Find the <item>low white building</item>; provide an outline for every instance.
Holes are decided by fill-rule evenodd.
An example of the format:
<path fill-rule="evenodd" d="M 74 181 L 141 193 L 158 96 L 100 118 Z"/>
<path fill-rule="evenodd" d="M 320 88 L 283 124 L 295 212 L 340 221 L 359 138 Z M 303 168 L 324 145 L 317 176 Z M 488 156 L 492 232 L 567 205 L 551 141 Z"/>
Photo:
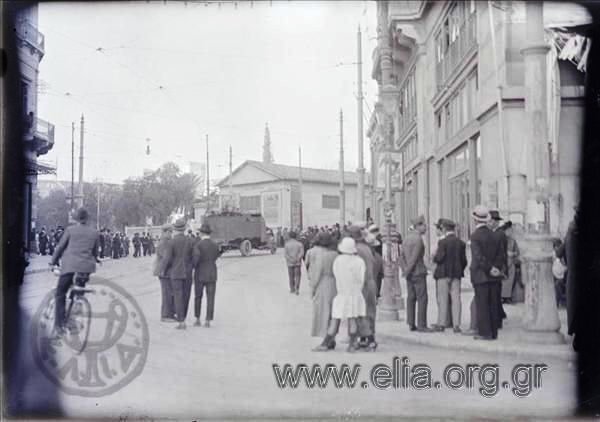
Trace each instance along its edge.
<path fill-rule="evenodd" d="M 300 188 L 300 167 L 248 160 L 232 171 L 231 184 L 228 176 L 219 183 L 219 207 L 224 208 L 228 206 L 244 212 L 260 213 L 264 216 L 267 226 L 274 228 L 278 227 L 319 226 L 341 224 L 340 173 L 336 170 L 317 169 L 301 167 L 302 188 Z M 358 174 L 354 172 L 344 172 L 345 192 L 345 221 L 356 221 L 356 212 Z M 300 212 L 300 203 L 302 203 L 302 216 Z M 369 190 L 368 182 L 367 184 L 365 192 Z"/>

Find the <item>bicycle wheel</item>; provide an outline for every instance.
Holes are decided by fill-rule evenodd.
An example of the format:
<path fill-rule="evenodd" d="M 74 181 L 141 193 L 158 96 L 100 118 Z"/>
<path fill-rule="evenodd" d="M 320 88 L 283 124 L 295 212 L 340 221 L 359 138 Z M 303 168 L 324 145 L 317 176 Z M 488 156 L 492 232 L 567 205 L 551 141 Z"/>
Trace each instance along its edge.
<path fill-rule="evenodd" d="M 92 313 L 89 301 L 83 296 L 76 296 L 71 300 L 66 314 L 67 328 L 71 334 L 65 339 L 66 344 L 80 354 L 85 350 L 90 333 Z"/>

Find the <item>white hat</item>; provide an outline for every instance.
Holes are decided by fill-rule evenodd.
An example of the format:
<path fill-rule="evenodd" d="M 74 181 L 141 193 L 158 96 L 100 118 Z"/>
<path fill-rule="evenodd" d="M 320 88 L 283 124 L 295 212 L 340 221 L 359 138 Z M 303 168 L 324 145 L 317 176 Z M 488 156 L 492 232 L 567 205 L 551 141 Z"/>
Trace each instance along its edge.
<path fill-rule="evenodd" d="M 488 223 L 490 220 L 490 214 L 488 208 L 482 205 L 476 205 L 472 212 L 472 216 L 474 220 L 480 223 Z"/>
<path fill-rule="evenodd" d="M 373 225 L 369 226 L 368 231 L 372 233 L 374 232 L 378 232 L 380 230 L 378 226 L 375 224 L 371 224 Z"/>
<path fill-rule="evenodd" d="M 353 239 L 349 237 L 344 237 L 338 246 L 338 251 L 343 254 L 355 254 L 357 253 L 356 246 L 354 239 Z"/>

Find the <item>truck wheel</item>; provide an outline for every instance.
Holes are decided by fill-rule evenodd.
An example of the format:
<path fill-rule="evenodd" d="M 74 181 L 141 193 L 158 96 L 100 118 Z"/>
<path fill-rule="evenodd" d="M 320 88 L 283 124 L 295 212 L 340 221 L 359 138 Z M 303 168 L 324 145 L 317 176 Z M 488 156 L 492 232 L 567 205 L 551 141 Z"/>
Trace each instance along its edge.
<path fill-rule="evenodd" d="M 240 251 L 242 256 L 246 256 L 250 255 L 252 248 L 251 242 L 250 241 L 246 239 L 247 240 L 243 240 L 240 245 Z"/>

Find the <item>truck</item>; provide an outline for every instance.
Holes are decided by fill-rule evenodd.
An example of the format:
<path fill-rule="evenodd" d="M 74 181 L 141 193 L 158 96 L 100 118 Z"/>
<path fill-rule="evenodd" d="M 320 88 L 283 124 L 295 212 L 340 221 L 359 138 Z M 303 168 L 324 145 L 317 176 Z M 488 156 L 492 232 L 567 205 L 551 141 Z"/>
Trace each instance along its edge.
<path fill-rule="evenodd" d="M 242 256 L 249 256 L 253 249 L 262 250 L 268 250 L 272 254 L 276 254 L 276 244 L 272 232 L 266 227 L 265 220 L 261 214 L 226 212 L 206 214 L 202 219 L 202 223 L 208 224 L 212 230 L 211 239 L 215 241 L 223 251 L 234 250 L 239 250 Z"/>

